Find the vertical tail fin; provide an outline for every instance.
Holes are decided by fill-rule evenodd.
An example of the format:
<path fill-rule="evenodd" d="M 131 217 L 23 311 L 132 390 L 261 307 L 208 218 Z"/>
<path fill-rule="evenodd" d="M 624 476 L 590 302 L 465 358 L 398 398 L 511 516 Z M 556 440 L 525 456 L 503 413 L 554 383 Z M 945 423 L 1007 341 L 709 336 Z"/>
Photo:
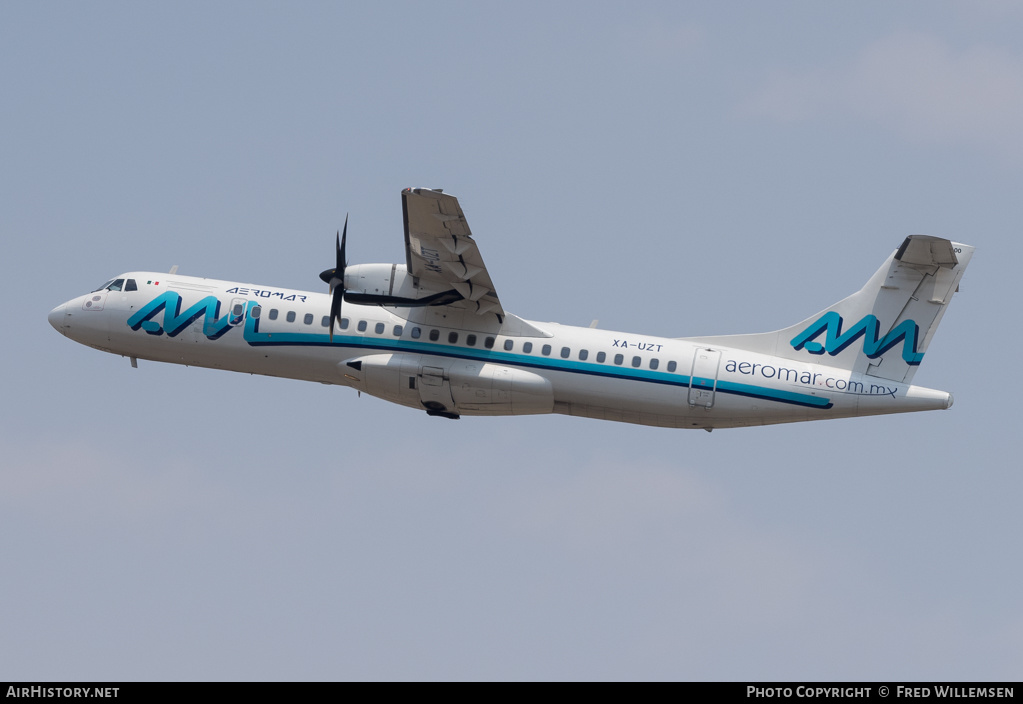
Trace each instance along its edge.
<path fill-rule="evenodd" d="M 862 289 L 825 310 L 791 327 L 771 333 L 695 339 L 702 342 L 732 346 L 794 360 L 826 365 L 886 379 L 910 383 L 973 254 L 975 247 L 932 236 L 911 235 L 885 262 Z"/>

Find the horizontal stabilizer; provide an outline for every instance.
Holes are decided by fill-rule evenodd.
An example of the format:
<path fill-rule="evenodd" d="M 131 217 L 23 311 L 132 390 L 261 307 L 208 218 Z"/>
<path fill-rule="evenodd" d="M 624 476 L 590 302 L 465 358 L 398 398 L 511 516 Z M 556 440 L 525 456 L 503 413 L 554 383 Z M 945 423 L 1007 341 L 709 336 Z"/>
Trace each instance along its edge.
<path fill-rule="evenodd" d="M 954 245 L 949 240 L 925 235 L 915 235 L 906 238 L 901 246 L 895 254 L 895 259 L 907 264 L 926 267 L 935 266 L 946 268 L 954 268 L 958 263 Z"/>

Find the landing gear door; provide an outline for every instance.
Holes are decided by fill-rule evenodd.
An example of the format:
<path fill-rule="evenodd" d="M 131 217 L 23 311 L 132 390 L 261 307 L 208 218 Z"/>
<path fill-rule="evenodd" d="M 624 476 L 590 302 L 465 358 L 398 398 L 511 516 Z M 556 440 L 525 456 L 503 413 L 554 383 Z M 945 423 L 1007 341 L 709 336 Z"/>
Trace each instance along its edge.
<path fill-rule="evenodd" d="M 702 407 L 709 409 L 713 406 L 721 354 L 720 350 L 708 349 L 698 349 L 695 353 L 690 375 L 691 379 L 688 400 L 690 405 Z"/>
<path fill-rule="evenodd" d="M 440 367 L 423 366 L 418 382 L 421 403 L 428 411 L 453 413 L 455 405 L 451 394 L 450 381 L 445 375 L 445 370 Z"/>

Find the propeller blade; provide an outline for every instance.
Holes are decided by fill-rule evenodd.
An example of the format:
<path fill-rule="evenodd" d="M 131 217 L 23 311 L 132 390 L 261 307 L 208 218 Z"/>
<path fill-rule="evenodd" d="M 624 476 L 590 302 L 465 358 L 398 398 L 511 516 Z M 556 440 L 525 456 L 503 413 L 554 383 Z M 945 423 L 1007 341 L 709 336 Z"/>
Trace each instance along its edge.
<path fill-rule="evenodd" d="M 341 271 L 342 279 L 343 277 L 344 270 L 347 266 L 346 249 L 346 240 L 347 230 L 348 214 L 346 214 L 346 219 L 344 224 L 343 233 L 340 240 L 340 243 L 336 245 L 337 249 L 337 255 L 336 268 Z"/>
<path fill-rule="evenodd" d="M 335 289 L 332 294 L 331 305 L 329 329 L 329 340 L 332 342 L 334 326 L 336 320 L 340 321 L 340 314 L 344 293 L 343 287 Z"/>
<path fill-rule="evenodd" d="M 329 339 L 332 343 L 335 320 L 340 321 L 340 312 L 345 290 L 344 283 L 345 269 L 347 265 L 346 250 L 346 244 L 348 213 L 346 216 L 343 231 L 336 236 L 336 268 L 323 271 L 320 275 L 321 280 L 328 284 L 331 297 L 331 305 L 329 329 Z"/>

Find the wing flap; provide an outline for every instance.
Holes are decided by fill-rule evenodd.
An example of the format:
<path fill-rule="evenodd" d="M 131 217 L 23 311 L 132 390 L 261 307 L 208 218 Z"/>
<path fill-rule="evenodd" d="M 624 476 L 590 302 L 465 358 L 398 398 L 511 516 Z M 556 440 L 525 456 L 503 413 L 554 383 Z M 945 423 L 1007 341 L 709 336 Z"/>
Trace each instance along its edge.
<path fill-rule="evenodd" d="M 407 261 L 410 273 L 419 280 L 419 285 L 440 291 L 455 289 L 464 299 L 448 305 L 469 309 L 479 314 L 491 312 L 502 316 L 504 312 L 457 198 L 441 191 L 421 188 L 409 188 L 402 191 Z"/>

